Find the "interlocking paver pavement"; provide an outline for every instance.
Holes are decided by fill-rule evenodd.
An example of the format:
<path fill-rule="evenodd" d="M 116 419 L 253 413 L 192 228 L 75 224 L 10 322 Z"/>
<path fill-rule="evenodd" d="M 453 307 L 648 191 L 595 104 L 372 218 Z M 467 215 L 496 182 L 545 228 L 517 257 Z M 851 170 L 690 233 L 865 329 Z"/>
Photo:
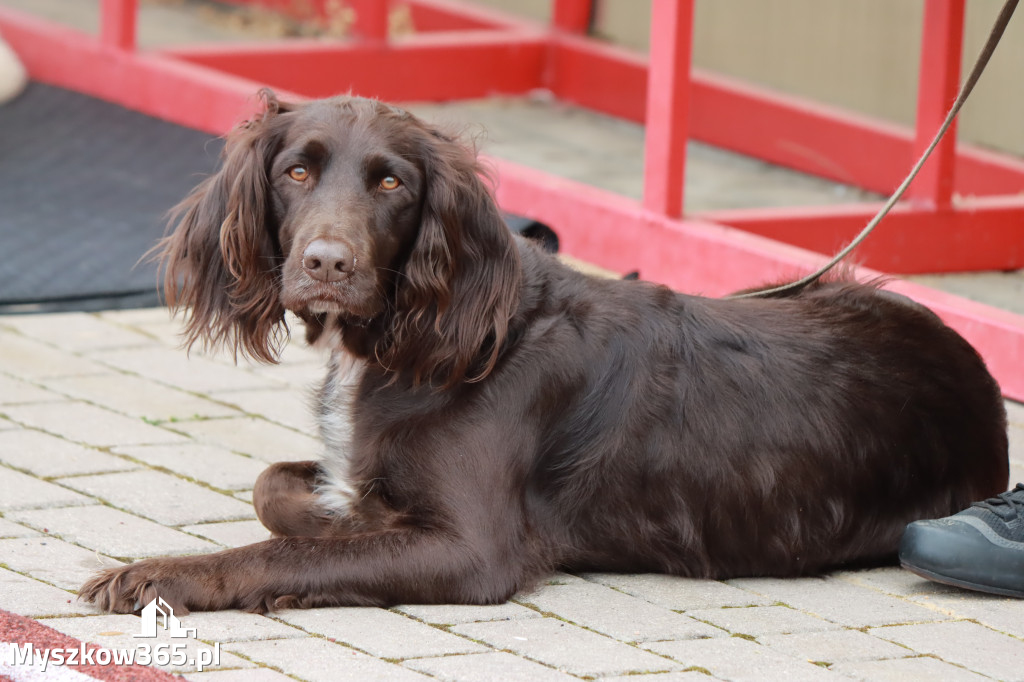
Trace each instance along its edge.
<path fill-rule="evenodd" d="M 724 631 L 709 625 L 693 614 L 684 615 L 602 585 L 576 580 L 566 583 L 556 580 L 538 590 L 520 597 L 521 601 L 554 616 L 616 639 L 628 642 L 677 639 L 692 639 L 719 636 Z"/>
<path fill-rule="evenodd" d="M 321 638 L 305 638 L 246 642 L 227 645 L 227 649 L 242 656 L 251 661 L 290 671 L 301 679 L 311 682 L 363 682 L 369 680 L 386 680 L 390 682 L 423 681 L 431 678 L 401 666 L 398 662 L 379 659 L 340 644 Z"/>
<path fill-rule="evenodd" d="M 84 402 L 66 401 L 58 403 L 38 403 L 5 407 L 5 413 L 8 418 L 29 427 L 37 429 L 77 442 L 101 448 L 122 445 L 173 443 L 186 441 L 180 434 L 148 424 L 141 419 L 131 417 Z"/>
<path fill-rule="evenodd" d="M 0 512 L 55 506 L 83 505 L 91 502 L 88 498 L 68 489 L 33 477 L 10 468 L 0 467 Z"/>
<path fill-rule="evenodd" d="M 494 621 L 454 626 L 450 631 L 485 643 L 499 650 L 507 650 L 578 676 L 603 676 L 681 670 L 683 666 L 668 659 L 559 619 L 546 617 L 516 621 Z"/>
<path fill-rule="evenodd" d="M 855 663 L 842 663 L 832 667 L 835 671 L 858 680 L 871 680 L 877 682 L 907 682 L 916 681 L 929 682 L 933 681 L 952 682 L 980 682 L 991 679 L 957 666 L 929 657 L 910 657 Z"/>
<path fill-rule="evenodd" d="M 269 539 L 272 535 L 259 521 L 251 520 L 247 521 L 234 521 L 197 524 L 181 527 L 182 531 L 205 538 L 225 547 L 238 547 Z"/>
<path fill-rule="evenodd" d="M 971 680 L 1024 678 L 1024 603 L 940 587 L 895 568 L 840 572 L 824 579 L 704 581 L 657 575 L 561 575 L 498 606 L 407 605 L 389 609 L 330 609 L 260 615 L 231 612 L 184 615 L 183 625 L 198 629 L 192 651 L 220 643 L 224 656 L 217 671 L 180 670 L 194 682 L 276 682 L 282 680 L 547 680 L 598 679 L 609 682 L 714 682 L 718 680 Z M 81 314 L 0 317 L 0 608 L 36 617 L 63 632 L 109 646 L 129 645 L 140 626 L 138 617 L 105 615 L 75 600 L 74 587 L 93 567 L 152 555 L 206 552 L 265 539 L 269 534 L 251 517 L 251 487 L 269 462 L 315 457 L 320 451 L 308 410 L 311 390 L 322 376 L 323 357 L 299 343 L 287 345 L 281 366 L 234 365 L 230 357 L 180 348 L 179 326 L 161 308 Z M 643 129 L 563 107 L 489 100 L 483 103 L 418 107 L 420 113 L 483 123 L 489 134 L 485 150 L 635 197 L 641 191 Z M 779 169 L 694 146 L 686 187 L 688 208 L 783 205 L 843 200 L 827 182 L 814 186 Z M 1009 405 L 1012 471 L 1024 477 L 1024 405 Z M 28 10 L 52 1 L 22 0 Z M 66 3 L 77 10 L 100 3 Z M 141 3 L 144 16 L 158 3 Z"/>
<path fill-rule="evenodd" d="M 91 607 L 75 601 L 73 593 L 10 570 L 0 567 L 0 608 L 22 615 L 33 617 L 63 616 L 73 614 L 86 614 L 96 611 Z"/>
<path fill-rule="evenodd" d="M 120 471 L 136 468 L 136 464 L 95 449 L 87 447 L 41 431 L 26 429 L 0 431 L 0 462 L 13 468 L 21 470 L 41 478 Z"/>
<path fill-rule="evenodd" d="M 30 537 L 0 539 L 0 563 L 12 570 L 67 590 L 75 590 L 96 571 L 120 565 L 120 562 L 103 555 L 53 537 L 36 536 Z"/>
<path fill-rule="evenodd" d="M 406 660 L 405 666 L 448 682 L 475 682 L 479 680 L 502 680 L 506 682 L 571 682 L 578 679 L 570 675 L 514 655 L 507 652 L 491 652 L 487 653 Z"/>
<path fill-rule="evenodd" d="M 672 658 L 690 668 L 699 668 L 713 676 L 728 680 L 773 682 L 777 680 L 795 680 L 812 682 L 845 679 L 833 672 L 797 657 L 790 656 L 746 638 L 737 636 L 710 639 L 653 643 L 646 645 L 651 650 Z"/>
<path fill-rule="evenodd" d="M 151 466 L 163 469 L 218 489 L 243 491 L 251 489 L 253 482 L 267 465 L 264 461 L 234 453 L 229 450 L 210 445 L 191 443 L 186 445 L 166 446 L 128 446 L 112 448 L 112 452 Z M 0 433 L 0 443 L 3 437 Z"/>
<path fill-rule="evenodd" d="M 133 471 L 58 479 L 64 485 L 94 497 L 115 507 L 168 526 L 176 526 L 214 521 L 254 518 L 255 514 L 251 505 L 172 475 L 148 469 L 138 469 Z"/>
<path fill-rule="evenodd" d="M 60 399 L 60 395 L 45 390 L 25 381 L 0 374 L 0 405 L 25 404 L 36 402 L 50 402 Z"/>
<path fill-rule="evenodd" d="M 872 628 L 867 631 L 873 635 L 926 654 L 940 655 L 947 661 L 995 679 L 1024 679 L 1024 641 L 968 621 L 929 623 Z"/>
<path fill-rule="evenodd" d="M 924 581 L 898 568 L 890 567 L 795 580 L 743 579 L 724 582 L 681 579 L 664 575 L 561 574 L 499 606 L 407 605 L 387 610 L 364 608 L 288 611 L 264 616 L 234 612 L 185 615 L 183 623 L 198 630 L 190 652 L 221 643 L 222 664 L 214 671 L 174 668 L 192 680 L 447 680 L 562 680 L 586 678 L 686 682 L 697 680 L 814 680 L 1021 679 L 1024 668 L 1024 602 L 969 593 Z M 60 322 L 82 330 L 78 337 L 51 339 L 52 324 L 0 321 L 0 337 L 15 338 L 21 373 L 0 362 L 0 476 L 0 608 L 36 617 L 67 633 L 106 645 L 128 642 L 139 621 L 135 616 L 100 616 L 93 606 L 75 601 L 74 589 L 96 568 L 148 556 L 207 552 L 263 540 L 270 536 L 254 517 L 250 499 L 253 482 L 270 461 L 316 457 L 321 446 L 295 406 L 275 415 L 270 398 L 308 405 L 323 358 L 291 345 L 281 366 L 253 366 L 203 354 L 186 360 L 164 310 L 60 315 Z M 116 337 L 133 343 L 122 354 L 85 333 L 109 326 L 120 330 Z M 1024 442 L 1024 407 L 1009 405 L 1013 448 Z M 121 378 L 137 402 L 114 396 Z M 22 337 L 24 330 L 42 333 L 42 338 Z"/>
<path fill-rule="evenodd" d="M 0 517 L 0 538 L 12 538 L 35 537 L 42 534 L 25 526 L 18 524 L 6 519 Z"/>
<path fill-rule="evenodd" d="M 316 459 L 321 454 L 321 444 L 317 439 L 286 427 L 255 417 L 227 418 L 175 423 L 173 427 L 202 443 L 209 444 L 254 457 L 268 463 L 283 461 Z"/>
<path fill-rule="evenodd" d="M 733 579 L 730 584 L 762 594 L 787 605 L 827 620 L 853 628 L 914 622 L 944 620 L 946 616 L 913 603 L 846 582 L 827 578 L 774 579 Z"/>
<path fill-rule="evenodd" d="M 757 637 L 758 642 L 778 651 L 819 664 L 831 665 L 837 662 L 848 662 L 900 658 L 908 654 L 905 648 L 857 630 L 844 629 L 838 632 L 804 632 L 789 634 L 770 634 Z"/>
<path fill-rule="evenodd" d="M 141 642 L 136 636 L 141 630 L 139 618 L 129 615 L 90 615 L 85 617 L 47 619 L 46 624 L 63 633 L 84 641 L 90 641 L 107 648 L 116 649 L 131 649 Z M 184 655 L 190 660 L 194 660 L 200 651 L 210 651 L 211 645 L 193 638 L 173 638 L 164 630 L 158 628 L 156 640 L 145 640 L 154 648 L 158 645 L 184 644 Z M 209 669 L 245 669 L 257 667 L 253 663 L 226 651 L 222 651 L 219 663 Z M 165 665 L 155 666 L 171 672 L 193 672 L 195 666 L 172 659 Z"/>
<path fill-rule="evenodd" d="M 214 544 L 132 514 L 106 506 L 95 505 L 91 506 L 31 510 L 6 513 L 6 517 L 57 537 L 108 556 L 136 558 L 178 553 L 182 554 L 203 552 L 218 549 Z"/>
<path fill-rule="evenodd" d="M 275 616 L 285 622 L 310 632 L 344 644 L 378 657 L 388 659 L 402 659 L 465 653 L 486 652 L 487 648 L 470 640 L 420 622 L 401 614 L 376 608 L 358 607 L 343 607 L 302 610 L 289 610 L 280 612 Z"/>
<path fill-rule="evenodd" d="M 115 371 L 103 374 L 71 377 L 52 380 L 47 383 L 48 387 L 70 397 L 84 400 L 128 416 L 151 422 L 161 422 L 226 416 L 237 414 L 236 410 L 206 398 L 202 398 L 181 390 Z"/>

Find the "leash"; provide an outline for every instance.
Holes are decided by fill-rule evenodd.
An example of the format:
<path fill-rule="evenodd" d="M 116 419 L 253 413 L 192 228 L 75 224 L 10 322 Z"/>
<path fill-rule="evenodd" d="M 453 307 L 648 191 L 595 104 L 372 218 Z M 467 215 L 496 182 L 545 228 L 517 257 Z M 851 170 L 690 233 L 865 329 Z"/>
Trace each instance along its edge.
<path fill-rule="evenodd" d="M 904 180 L 874 217 L 850 243 L 836 254 L 830 261 L 816 271 L 796 281 L 768 289 L 731 295 L 724 298 L 735 299 L 769 296 L 793 290 L 799 290 L 816 281 L 845 258 L 867 238 L 900 199 L 952 124 L 959 111 L 967 99 L 988 63 L 1016 7 L 1018 0 L 1007 0 L 1003 6 L 990 33 L 986 43 L 946 117 L 930 144 Z"/>

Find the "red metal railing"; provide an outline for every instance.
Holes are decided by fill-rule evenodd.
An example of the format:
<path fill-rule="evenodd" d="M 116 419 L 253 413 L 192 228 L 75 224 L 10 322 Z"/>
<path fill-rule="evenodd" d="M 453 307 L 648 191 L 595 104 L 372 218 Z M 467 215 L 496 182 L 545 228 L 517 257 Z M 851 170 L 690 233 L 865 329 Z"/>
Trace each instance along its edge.
<path fill-rule="evenodd" d="M 684 203 L 685 140 L 692 138 L 812 174 L 886 194 L 899 183 L 953 101 L 959 76 L 965 0 L 926 0 L 916 128 L 911 130 L 689 68 L 694 0 L 653 0 L 650 54 L 645 56 L 585 37 L 593 9 L 590 0 L 554 0 L 549 27 L 455 0 L 407 0 L 415 34 L 389 38 L 387 1 L 347 0 L 355 16 L 352 39 L 331 41 L 295 39 L 244 44 L 188 45 L 148 52 L 135 48 L 136 0 L 102 0 L 103 17 L 99 39 L 7 8 L 0 8 L 0 28 L 36 80 L 67 87 L 188 126 L 220 134 L 252 111 L 255 91 L 264 84 L 278 89 L 283 97 L 317 97 L 348 91 L 395 101 L 457 99 L 546 88 L 562 100 L 646 124 L 644 197 L 639 202 L 506 162 L 496 161 L 500 182 L 496 195 L 506 209 L 556 225 L 566 251 L 613 270 L 640 268 L 645 278 L 712 295 L 806 272 L 851 238 L 878 208 L 873 204 L 717 211 L 687 216 Z M 909 195 L 854 257 L 860 262 L 888 273 L 1024 268 L 1024 160 L 958 145 L 951 136 L 924 168 Z M 890 285 L 934 308 L 978 347 L 1010 396 L 1024 400 L 1024 317 L 902 282 Z M 287 10 L 291 0 L 233 0 Z M 326 0 L 313 0 L 302 5 L 326 18 Z"/>

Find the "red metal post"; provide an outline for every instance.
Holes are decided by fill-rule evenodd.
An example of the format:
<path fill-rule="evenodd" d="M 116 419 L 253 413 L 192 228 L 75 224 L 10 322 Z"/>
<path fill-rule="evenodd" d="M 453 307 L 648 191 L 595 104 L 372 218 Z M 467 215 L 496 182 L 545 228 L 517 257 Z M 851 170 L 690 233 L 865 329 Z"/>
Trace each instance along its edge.
<path fill-rule="evenodd" d="M 586 34 L 589 30 L 591 21 L 593 5 L 592 0 L 554 0 L 552 22 L 555 28 L 571 33 Z"/>
<path fill-rule="evenodd" d="M 672 217 L 681 217 L 683 210 L 683 193 L 689 112 L 690 76 L 693 12 L 693 0 L 653 0 L 652 9 L 649 67 L 647 81 L 647 97 L 643 204 L 647 209 Z"/>
<path fill-rule="evenodd" d="M 100 40 L 104 45 L 132 51 L 136 46 L 136 28 L 137 0 L 102 0 L 101 13 Z"/>
<path fill-rule="evenodd" d="M 957 95 L 959 88 L 965 5 L 964 0 L 926 0 L 924 10 L 919 77 L 915 148 L 915 160 L 924 152 L 944 120 Z M 954 123 L 939 144 L 907 193 L 910 198 L 928 201 L 939 208 L 951 207 L 955 177 L 956 147 L 956 124 Z"/>

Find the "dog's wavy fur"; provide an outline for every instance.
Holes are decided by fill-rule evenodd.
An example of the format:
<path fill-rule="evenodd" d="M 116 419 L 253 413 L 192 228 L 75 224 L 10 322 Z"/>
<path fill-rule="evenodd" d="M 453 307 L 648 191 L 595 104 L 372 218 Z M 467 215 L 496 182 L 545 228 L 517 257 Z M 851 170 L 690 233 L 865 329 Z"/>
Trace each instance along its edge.
<path fill-rule="evenodd" d="M 222 168 L 182 203 L 175 231 L 161 245 L 171 303 L 189 310 L 185 339 L 219 345 L 266 362 L 276 358 L 286 308 L 303 318 L 308 340 L 333 352 L 317 410 L 326 447 L 323 461 L 273 464 L 255 484 L 254 505 L 274 539 L 209 555 L 152 559 L 103 572 L 84 586 L 80 596 L 113 611 L 130 611 L 158 594 L 176 608 L 265 610 L 293 606 L 500 602 L 554 570 L 652 571 L 692 577 L 791 576 L 891 558 L 908 521 L 943 516 L 1006 489 L 1008 470 L 1005 414 L 997 386 L 976 352 L 932 313 L 905 298 L 850 281 L 818 282 L 797 293 L 757 300 L 718 300 L 682 295 L 654 284 L 589 278 L 512 235 L 503 224 L 473 150 L 402 111 L 372 100 L 347 97 L 287 105 L 266 93 L 264 112 L 229 137 Z M 339 253 L 347 274 L 328 282 L 310 256 L 316 240 Z"/>

